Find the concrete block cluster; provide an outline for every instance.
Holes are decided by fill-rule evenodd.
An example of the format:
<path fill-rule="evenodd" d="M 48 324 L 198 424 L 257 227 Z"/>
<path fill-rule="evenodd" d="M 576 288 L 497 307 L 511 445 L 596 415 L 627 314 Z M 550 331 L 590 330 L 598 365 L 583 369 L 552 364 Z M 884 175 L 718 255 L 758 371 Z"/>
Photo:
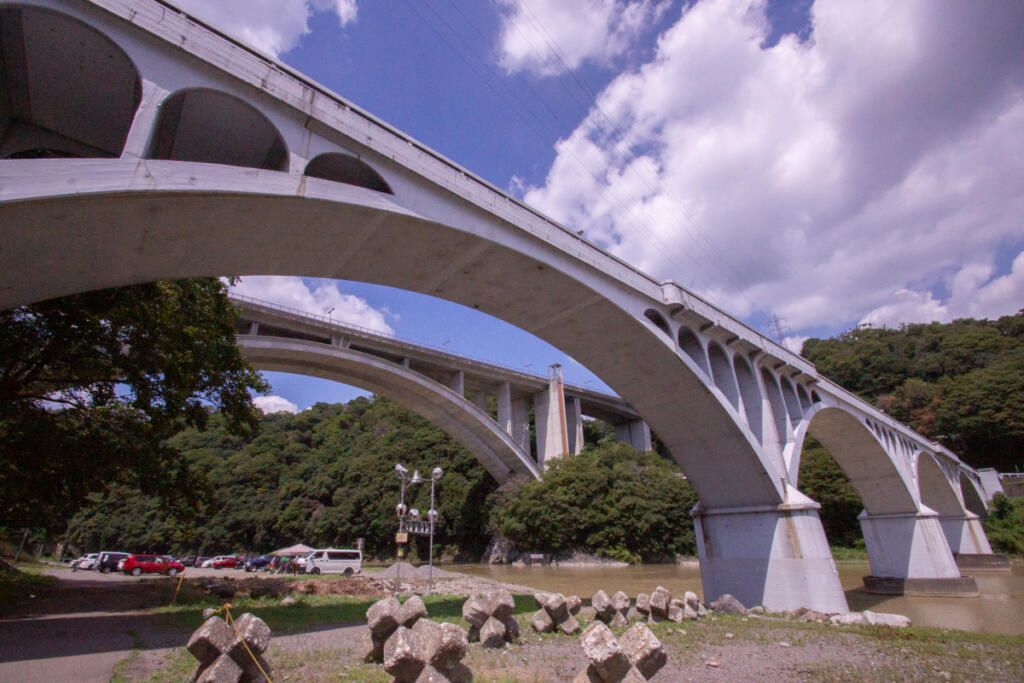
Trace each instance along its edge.
<path fill-rule="evenodd" d="M 640 593 L 636 601 L 637 612 L 651 622 L 668 620 L 680 623 L 685 620 L 693 620 L 704 616 L 708 613 L 708 609 L 699 600 L 696 594 L 687 590 L 682 599 L 674 598 L 669 590 L 659 585 L 651 594 Z"/>
<path fill-rule="evenodd" d="M 472 674 L 461 662 L 468 648 L 468 637 L 466 631 L 456 624 L 439 624 L 426 619 L 427 611 L 421 598 L 414 596 L 402 604 L 394 597 L 378 601 L 367 612 L 368 631 L 364 645 L 364 660 L 381 662 L 396 683 L 431 683 L 472 681 Z"/>
<path fill-rule="evenodd" d="M 579 631 L 580 626 L 575 615 L 579 612 L 583 602 L 579 597 L 574 595 L 567 597 L 559 593 L 554 594 L 536 593 L 535 599 L 539 609 L 531 619 L 531 626 L 537 633 L 546 633 L 559 631 L 567 635 L 572 635 Z"/>
<path fill-rule="evenodd" d="M 602 622 L 596 621 L 586 628 L 580 638 L 584 653 L 590 660 L 590 665 L 576 677 L 574 683 L 637 683 L 645 681 L 654 676 L 667 662 L 667 656 L 661 643 L 645 624 L 639 623 L 633 625 L 617 639 L 609 627 Z"/>
<path fill-rule="evenodd" d="M 235 620 L 235 629 L 218 616 L 211 616 L 193 633 L 185 648 L 199 661 L 190 678 L 191 683 L 260 683 L 267 680 L 264 671 L 268 676 L 271 668 L 262 657 L 270 642 L 272 632 L 264 621 L 248 612 Z"/>
<path fill-rule="evenodd" d="M 469 642 L 479 642 L 486 648 L 498 648 L 517 640 L 519 636 L 519 627 L 513 615 L 515 605 L 512 594 L 504 590 L 500 590 L 485 596 L 477 595 L 472 596 L 464 603 L 462 613 L 465 620 L 471 625 L 468 635 Z"/>
<path fill-rule="evenodd" d="M 622 591 L 618 591 L 610 598 L 604 590 L 599 590 L 591 597 L 591 606 L 594 610 L 596 619 L 614 628 L 628 627 L 628 615 L 631 605 L 631 601 L 628 595 Z"/>

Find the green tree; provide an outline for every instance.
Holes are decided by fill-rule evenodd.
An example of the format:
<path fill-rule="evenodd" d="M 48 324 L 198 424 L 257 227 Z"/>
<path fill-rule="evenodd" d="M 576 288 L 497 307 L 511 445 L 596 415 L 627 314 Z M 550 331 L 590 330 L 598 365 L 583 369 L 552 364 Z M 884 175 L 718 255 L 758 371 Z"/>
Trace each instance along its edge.
<path fill-rule="evenodd" d="M 5 525 L 61 529 L 89 495 L 117 482 L 130 482 L 147 494 L 160 494 L 170 502 L 187 492 L 202 492 L 202 486 L 184 460 L 164 441 L 186 426 L 204 428 L 212 408 L 221 410 L 229 430 L 242 434 L 258 426 L 258 412 L 251 403 L 250 390 L 265 391 L 267 384 L 242 358 L 234 340 L 236 314 L 226 295 L 226 285 L 217 279 L 205 278 L 96 291 L 0 311 L 0 440 L 4 445 L 0 461 L 0 497 Z"/>

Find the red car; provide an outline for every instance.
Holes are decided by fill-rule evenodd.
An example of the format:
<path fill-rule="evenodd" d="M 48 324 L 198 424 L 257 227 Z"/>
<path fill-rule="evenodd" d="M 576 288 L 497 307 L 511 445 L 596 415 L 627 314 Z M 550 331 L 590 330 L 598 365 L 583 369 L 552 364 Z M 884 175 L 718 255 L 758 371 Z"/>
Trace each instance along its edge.
<path fill-rule="evenodd" d="M 139 576 L 144 573 L 158 573 L 173 576 L 184 570 L 184 566 L 179 562 L 168 557 L 152 555 L 133 554 L 124 560 L 121 568 L 124 573 L 134 576 Z"/>
<path fill-rule="evenodd" d="M 237 557 L 225 556 L 223 557 L 215 558 L 211 565 L 214 569 L 233 568 L 237 568 L 241 563 L 241 559 Z"/>

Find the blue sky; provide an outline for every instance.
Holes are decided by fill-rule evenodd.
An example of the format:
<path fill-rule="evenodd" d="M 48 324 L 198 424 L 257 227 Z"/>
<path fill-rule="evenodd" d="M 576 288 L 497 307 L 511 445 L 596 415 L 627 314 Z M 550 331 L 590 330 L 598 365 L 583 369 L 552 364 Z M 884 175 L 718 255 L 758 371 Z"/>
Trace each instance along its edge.
<path fill-rule="evenodd" d="M 676 279 L 769 335 L 772 315 L 783 318 L 790 345 L 866 323 L 877 325 L 1010 314 L 1024 306 L 1024 8 L 1020 3 L 943 0 L 860 1 L 660 0 L 181 0 L 181 6 L 315 79 L 362 107 L 657 277 Z M 539 373 L 553 361 L 564 364 L 567 380 L 600 388 L 600 381 L 544 343 L 481 314 L 414 294 L 352 282 L 245 278 L 240 291 L 321 313 L 334 306 L 337 318 Z M 278 405 L 304 408 L 318 400 L 346 400 L 358 392 L 324 382 L 270 374 Z"/>

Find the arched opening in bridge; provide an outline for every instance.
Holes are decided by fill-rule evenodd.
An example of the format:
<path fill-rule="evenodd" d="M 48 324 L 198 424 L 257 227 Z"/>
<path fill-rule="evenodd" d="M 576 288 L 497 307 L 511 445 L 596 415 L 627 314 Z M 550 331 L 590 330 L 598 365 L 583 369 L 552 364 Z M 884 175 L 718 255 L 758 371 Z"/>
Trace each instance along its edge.
<path fill-rule="evenodd" d="M 762 442 L 762 417 L 761 394 L 758 387 L 757 382 L 749 363 L 742 355 L 738 354 L 734 358 L 733 363 L 738 385 L 741 395 L 749 429 L 758 442 Z"/>
<path fill-rule="evenodd" d="M 738 388 L 733 373 L 731 365 L 723 349 L 716 343 L 712 342 L 708 348 L 708 353 L 714 382 L 716 386 L 725 396 L 734 408 L 739 408 L 739 397 Z"/>
<path fill-rule="evenodd" d="M 27 7 L 4 7 L 0 14 L 0 158 L 99 157 L 120 157 L 142 93 L 141 82 L 134 64 L 120 48 L 105 36 L 75 19 L 54 11 Z"/>
<path fill-rule="evenodd" d="M 385 193 L 392 194 L 391 188 L 379 173 L 360 159 L 349 155 L 338 153 L 326 153 L 318 156 L 311 160 L 305 168 L 304 175 L 357 186 Z"/>
<path fill-rule="evenodd" d="M 916 512 L 917 506 L 897 468 L 887 453 L 880 439 L 866 423 L 839 408 L 823 408 L 814 413 L 808 426 L 808 433 L 801 450 L 798 480 L 799 490 L 823 506 L 819 514 L 827 537 L 832 547 L 864 548 L 864 536 L 858 516 L 864 510 L 870 515 L 884 515 Z"/>
<path fill-rule="evenodd" d="M 925 505 L 943 516 L 963 515 L 963 508 L 951 483 L 946 476 L 941 467 L 931 455 L 926 453 L 919 453 L 917 463 L 921 502 Z"/>
<path fill-rule="evenodd" d="M 283 139 L 271 122 L 254 107 L 228 94 L 216 90 L 200 88 L 181 91 L 169 97 L 162 103 L 148 158 L 211 163 L 280 171 L 286 171 L 288 162 L 287 150 Z"/>
<path fill-rule="evenodd" d="M 652 322 L 655 326 L 671 339 L 672 337 L 672 333 L 669 324 L 661 313 L 653 309 L 647 309 L 644 314 L 645 318 Z"/>
<path fill-rule="evenodd" d="M 678 342 L 680 347 L 708 377 L 710 375 L 708 364 L 707 355 L 703 346 L 694 332 L 686 326 L 680 328 L 678 335 Z"/>
<path fill-rule="evenodd" d="M 964 500 L 965 507 L 971 512 L 981 517 L 987 516 L 987 510 L 983 496 L 979 489 L 971 479 L 966 474 L 960 473 L 959 483 Z"/>

